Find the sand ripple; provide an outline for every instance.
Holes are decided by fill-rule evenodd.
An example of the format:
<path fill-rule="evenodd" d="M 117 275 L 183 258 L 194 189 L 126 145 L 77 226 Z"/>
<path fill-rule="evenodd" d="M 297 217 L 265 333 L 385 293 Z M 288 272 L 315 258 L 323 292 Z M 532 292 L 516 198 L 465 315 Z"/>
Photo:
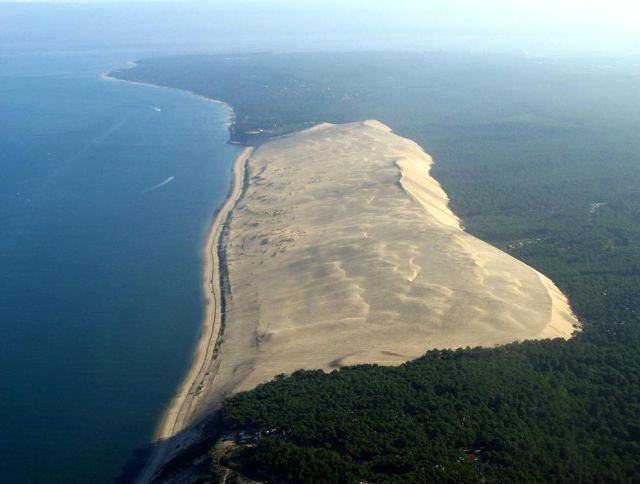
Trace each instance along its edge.
<path fill-rule="evenodd" d="M 429 349 L 497 345 L 525 339 L 556 337 L 569 338 L 578 325 L 564 296 L 548 278 L 507 254 L 463 231 L 457 217 L 449 210 L 447 194 L 429 174 L 432 160 L 416 143 L 393 134 L 389 128 L 375 121 L 342 125 L 326 124 L 266 143 L 248 160 L 248 188 L 235 208 L 224 243 L 227 249 L 230 292 L 220 367 L 210 394 L 215 395 L 251 388 L 280 374 L 303 368 L 329 369 L 359 363 L 397 364 L 418 357 Z"/>

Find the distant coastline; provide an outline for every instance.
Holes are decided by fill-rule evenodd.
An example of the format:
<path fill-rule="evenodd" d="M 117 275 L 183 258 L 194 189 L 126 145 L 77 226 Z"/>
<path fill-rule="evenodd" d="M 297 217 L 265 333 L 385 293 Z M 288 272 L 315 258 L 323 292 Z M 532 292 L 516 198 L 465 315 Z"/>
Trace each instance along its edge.
<path fill-rule="evenodd" d="M 244 144 L 234 140 L 232 134 L 235 123 L 236 116 L 235 111 L 231 105 L 221 100 L 205 96 L 193 91 L 154 83 L 135 80 L 130 80 L 118 77 L 116 74 L 120 71 L 136 68 L 138 64 L 134 61 L 128 61 L 125 67 L 120 69 L 105 71 L 99 76 L 102 81 L 112 81 L 123 82 L 161 89 L 166 89 L 189 94 L 204 101 L 224 106 L 228 112 L 229 120 L 225 125 L 229 133 L 229 139 L 226 143 L 234 145 L 245 146 Z"/>

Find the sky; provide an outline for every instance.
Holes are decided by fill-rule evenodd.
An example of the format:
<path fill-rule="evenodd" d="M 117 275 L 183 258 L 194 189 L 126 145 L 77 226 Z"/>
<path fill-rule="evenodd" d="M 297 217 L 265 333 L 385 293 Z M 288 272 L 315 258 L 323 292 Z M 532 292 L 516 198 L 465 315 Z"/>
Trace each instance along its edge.
<path fill-rule="evenodd" d="M 132 2 L 124 0 L 88 0 L 70 3 L 57 0 L 46 2 L 0 0 L 0 41 L 5 49 L 20 46 L 100 46 L 129 44 L 179 47 L 188 50 L 221 50 L 225 48 L 283 50 L 420 49 L 557 52 L 630 51 L 640 51 L 640 4 L 630 0 L 284 0 L 236 0 L 232 1 L 154 0 Z"/>

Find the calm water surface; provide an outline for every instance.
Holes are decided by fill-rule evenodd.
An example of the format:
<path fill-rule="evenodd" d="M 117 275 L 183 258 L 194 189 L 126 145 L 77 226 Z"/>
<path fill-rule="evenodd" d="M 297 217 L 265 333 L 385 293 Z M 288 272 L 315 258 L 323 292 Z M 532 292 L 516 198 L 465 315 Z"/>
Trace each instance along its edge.
<path fill-rule="evenodd" d="M 0 482 L 110 482 L 133 450 L 148 443 L 161 412 L 187 368 L 199 328 L 202 311 L 200 250 L 210 219 L 229 189 L 231 164 L 239 149 L 227 144 L 228 109 L 178 91 L 100 80 L 100 74 L 136 56 L 104 53 L 6 56 L 0 58 L 0 447 Z"/>

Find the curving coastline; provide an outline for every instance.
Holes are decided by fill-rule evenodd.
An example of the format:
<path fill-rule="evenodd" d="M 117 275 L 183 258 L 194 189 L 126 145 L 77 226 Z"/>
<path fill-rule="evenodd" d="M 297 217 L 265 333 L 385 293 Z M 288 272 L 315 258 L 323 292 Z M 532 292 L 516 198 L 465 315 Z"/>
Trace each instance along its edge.
<path fill-rule="evenodd" d="M 165 89 L 177 91 L 185 93 L 211 103 L 222 105 L 228 110 L 229 116 L 229 121 L 225 124 L 231 135 L 231 130 L 234 123 L 235 115 L 234 109 L 227 103 L 223 101 L 205 96 L 193 91 L 147 82 L 135 80 L 131 80 L 117 77 L 113 75 L 119 71 L 108 71 L 104 72 L 99 76 L 102 81 L 113 81 L 122 82 L 149 87 L 160 89 Z M 122 69 L 132 69 L 136 67 L 137 63 L 133 61 L 128 61 L 126 66 Z M 236 145 L 239 144 L 231 139 L 231 136 L 228 143 Z"/>
<path fill-rule="evenodd" d="M 186 444 L 199 438 L 199 429 L 193 427 L 194 422 L 204 413 L 199 406 L 201 398 L 215 377 L 216 351 L 219 344 L 220 331 L 222 327 L 220 269 L 220 243 L 226 221 L 242 193 L 246 163 L 254 151 L 254 147 L 244 147 L 232 164 L 232 180 L 229 192 L 223 204 L 214 216 L 202 249 L 203 268 L 202 277 L 202 287 L 205 303 L 205 310 L 197 343 L 192 355 L 189 369 L 161 416 L 154 434 L 152 451 L 140 473 L 136 478 L 136 482 L 143 483 L 151 482 L 167 461 Z M 187 93 L 208 102 L 225 106 L 229 113 L 229 121 L 225 124 L 229 130 L 232 125 L 235 115 L 233 108 L 223 101 L 206 97 L 193 92 L 156 84 L 114 77 L 112 71 L 101 73 L 100 79 L 104 81 L 130 83 L 160 89 L 170 89 Z M 134 68 L 137 64 L 130 60 L 125 68 Z"/>

